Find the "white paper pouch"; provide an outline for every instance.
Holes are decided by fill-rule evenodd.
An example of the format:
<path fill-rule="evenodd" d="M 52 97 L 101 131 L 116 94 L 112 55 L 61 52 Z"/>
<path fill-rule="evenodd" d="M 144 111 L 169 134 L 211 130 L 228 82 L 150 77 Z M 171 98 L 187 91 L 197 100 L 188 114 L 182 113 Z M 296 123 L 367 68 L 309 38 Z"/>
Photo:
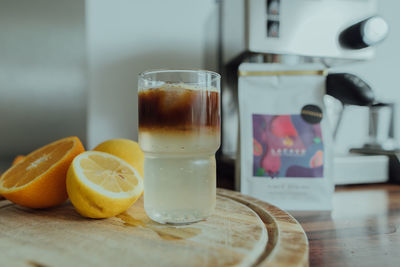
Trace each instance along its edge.
<path fill-rule="evenodd" d="M 240 131 L 240 182 L 241 192 L 255 197 L 287 210 L 331 210 L 331 199 L 334 188 L 330 175 L 331 161 L 331 134 L 326 116 L 323 100 L 325 93 L 325 72 L 323 66 L 312 64 L 289 66 L 278 64 L 264 64 L 242 63 L 239 68 L 239 80 L 238 84 Z"/>

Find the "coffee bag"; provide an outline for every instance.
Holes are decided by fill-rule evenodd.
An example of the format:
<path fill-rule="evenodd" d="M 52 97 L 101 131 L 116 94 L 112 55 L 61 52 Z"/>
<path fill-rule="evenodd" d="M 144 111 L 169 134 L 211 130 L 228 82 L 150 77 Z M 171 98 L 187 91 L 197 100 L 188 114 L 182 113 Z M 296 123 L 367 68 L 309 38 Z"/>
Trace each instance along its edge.
<path fill-rule="evenodd" d="M 334 188 L 331 178 L 331 133 L 323 102 L 323 98 L 325 94 L 325 73 L 323 66 L 312 64 L 289 66 L 278 64 L 260 64 L 244 63 L 239 66 L 239 81 L 238 85 L 240 122 L 240 185 L 242 193 L 251 195 L 287 210 L 327 210 L 331 208 L 331 196 Z"/>

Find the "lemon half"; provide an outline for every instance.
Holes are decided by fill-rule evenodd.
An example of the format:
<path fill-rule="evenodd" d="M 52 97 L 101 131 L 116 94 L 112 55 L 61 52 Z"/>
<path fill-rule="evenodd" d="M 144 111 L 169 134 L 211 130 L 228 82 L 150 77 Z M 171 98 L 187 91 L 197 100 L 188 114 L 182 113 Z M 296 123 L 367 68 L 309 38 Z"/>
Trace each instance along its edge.
<path fill-rule="evenodd" d="M 66 181 L 68 195 L 77 212 L 86 217 L 95 218 L 106 218 L 114 216 L 125 211 L 140 197 L 143 192 L 143 180 L 138 171 L 125 161 L 108 153 L 93 151 L 88 151 L 76 156 L 69 168 Z"/>
<path fill-rule="evenodd" d="M 143 170 L 144 154 L 140 148 L 138 143 L 129 139 L 118 139 L 112 139 L 105 141 L 98 145 L 92 150 L 99 151 L 109 153 L 120 158 L 124 160 L 130 164 L 143 176 Z"/>

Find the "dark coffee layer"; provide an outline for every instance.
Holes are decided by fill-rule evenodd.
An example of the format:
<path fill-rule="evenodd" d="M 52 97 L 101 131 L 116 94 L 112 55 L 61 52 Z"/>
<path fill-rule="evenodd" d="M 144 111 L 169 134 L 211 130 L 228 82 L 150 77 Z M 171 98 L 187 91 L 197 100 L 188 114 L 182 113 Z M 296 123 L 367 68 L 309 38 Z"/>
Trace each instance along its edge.
<path fill-rule="evenodd" d="M 176 130 L 192 130 L 201 127 L 207 127 L 219 129 L 220 125 L 219 104 L 219 93 L 214 91 L 184 89 L 179 87 L 158 88 L 150 89 L 140 92 L 138 96 L 139 112 L 139 127 L 142 129 L 166 129 L 170 128 Z"/>

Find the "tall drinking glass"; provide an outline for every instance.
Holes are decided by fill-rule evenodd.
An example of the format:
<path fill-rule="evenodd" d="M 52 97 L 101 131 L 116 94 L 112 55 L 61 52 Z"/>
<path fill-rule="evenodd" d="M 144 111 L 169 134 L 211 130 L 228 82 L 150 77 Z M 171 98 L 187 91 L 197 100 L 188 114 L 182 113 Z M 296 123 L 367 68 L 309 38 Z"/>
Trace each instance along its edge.
<path fill-rule="evenodd" d="M 197 70 L 156 70 L 144 72 L 139 75 L 139 91 L 138 95 L 139 107 L 139 144 L 145 155 L 144 164 L 144 205 L 147 215 L 152 219 L 160 223 L 187 223 L 199 221 L 210 215 L 214 211 L 216 200 L 216 170 L 215 153 L 220 145 L 220 75 L 211 71 Z"/>

